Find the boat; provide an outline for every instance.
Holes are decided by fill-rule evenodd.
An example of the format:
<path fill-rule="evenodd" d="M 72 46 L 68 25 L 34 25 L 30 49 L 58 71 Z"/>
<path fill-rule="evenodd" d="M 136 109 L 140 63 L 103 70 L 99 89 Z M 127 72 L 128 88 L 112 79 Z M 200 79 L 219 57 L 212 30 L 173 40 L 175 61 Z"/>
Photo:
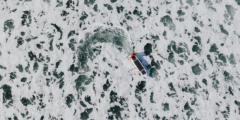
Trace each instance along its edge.
<path fill-rule="evenodd" d="M 138 70 L 139 71 L 141 75 L 145 76 L 147 73 L 144 67 L 140 61 L 137 57 L 135 53 L 131 53 L 129 56 L 129 58 Z"/>

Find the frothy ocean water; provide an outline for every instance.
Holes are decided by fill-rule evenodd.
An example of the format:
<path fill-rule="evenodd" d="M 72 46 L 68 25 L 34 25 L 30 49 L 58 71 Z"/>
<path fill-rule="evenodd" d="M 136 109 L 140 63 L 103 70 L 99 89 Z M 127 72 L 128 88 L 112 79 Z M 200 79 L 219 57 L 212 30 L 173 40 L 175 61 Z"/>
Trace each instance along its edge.
<path fill-rule="evenodd" d="M 106 120 L 226 120 L 240 120 L 240 45 L 240 15 L 239 10 L 240 0 L 108 0 L 104 1 L 92 0 L 0 0 L 0 7 L 0 94 L 0 120 Z M 141 76 L 128 58 L 128 54 L 135 52 L 143 64 L 148 73 L 147 77 Z"/>

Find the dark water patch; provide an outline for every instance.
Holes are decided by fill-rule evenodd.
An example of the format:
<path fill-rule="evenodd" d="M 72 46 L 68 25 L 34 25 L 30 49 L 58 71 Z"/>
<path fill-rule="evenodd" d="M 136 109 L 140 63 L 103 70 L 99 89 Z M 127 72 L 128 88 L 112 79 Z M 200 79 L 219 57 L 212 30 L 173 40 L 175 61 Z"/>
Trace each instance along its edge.
<path fill-rule="evenodd" d="M 0 81 L 2 81 L 3 77 L 0 73 Z"/>
<path fill-rule="evenodd" d="M 230 15 L 232 20 L 233 20 L 236 12 L 236 9 L 231 5 L 225 5 L 226 9 L 227 9 L 227 13 Z"/>
<path fill-rule="evenodd" d="M 153 43 L 155 43 L 155 41 L 160 40 L 159 36 L 157 35 L 150 35 L 150 37 L 146 36 L 146 39 L 149 40 L 153 40 Z M 146 43 L 149 44 L 151 43 Z"/>
<path fill-rule="evenodd" d="M 168 85 L 170 90 L 176 92 L 176 91 L 171 81 Z"/>
<path fill-rule="evenodd" d="M 199 28 L 197 27 L 194 28 L 195 32 L 199 33 L 197 32 L 201 32 Z"/>
<path fill-rule="evenodd" d="M 43 48 L 42 47 L 42 45 L 40 44 L 36 44 L 36 47 L 39 49 Z"/>
<path fill-rule="evenodd" d="M 44 66 L 43 69 L 43 73 L 46 77 L 47 74 L 46 74 L 48 71 L 48 64 L 43 63 L 45 64 L 42 66 Z"/>
<path fill-rule="evenodd" d="M 21 82 L 26 82 L 27 80 L 26 76 L 25 78 L 24 76 L 22 79 L 21 77 Z"/>
<path fill-rule="evenodd" d="M 151 92 L 150 99 L 151 104 L 152 103 L 157 103 L 153 100 L 154 92 Z"/>
<path fill-rule="evenodd" d="M 171 41 L 170 45 L 168 45 L 168 51 L 172 51 L 173 49 L 174 52 L 178 54 L 184 53 L 188 52 L 186 53 L 190 54 L 189 49 L 188 51 L 188 47 L 186 43 L 179 43 L 179 46 L 178 44 L 177 46 L 175 41 Z"/>
<path fill-rule="evenodd" d="M 87 108 L 84 110 L 85 111 L 80 114 L 81 117 L 79 118 L 82 120 L 87 120 L 88 119 L 90 114 L 92 113 L 93 109 L 94 108 Z"/>
<path fill-rule="evenodd" d="M 104 8 L 105 7 L 109 10 L 113 10 L 113 7 L 112 6 L 108 4 L 104 4 Z"/>
<path fill-rule="evenodd" d="M 171 119 L 176 120 L 177 120 L 178 116 L 179 115 L 172 115 L 174 116 L 170 117 Z"/>
<path fill-rule="evenodd" d="M 91 96 L 85 96 L 85 101 L 91 105 L 92 105 L 91 98 Z"/>
<path fill-rule="evenodd" d="M 217 90 L 218 90 L 220 85 L 219 86 L 219 82 L 216 78 L 218 74 L 215 72 L 214 71 L 210 77 L 211 79 L 212 77 L 212 87 L 216 89 Z"/>
<path fill-rule="evenodd" d="M 110 0 L 111 3 L 114 3 L 118 0 Z"/>
<path fill-rule="evenodd" d="M 141 3 L 143 1 L 139 0 L 135 0 L 139 3 Z"/>
<path fill-rule="evenodd" d="M 108 118 L 114 119 L 114 118 L 118 120 L 122 120 L 123 119 L 121 115 L 121 111 L 125 110 L 124 109 L 117 105 L 116 105 L 112 107 L 107 111 L 113 115 L 108 116 L 110 117 Z"/>
<path fill-rule="evenodd" d="M 6 69 L 4 70 L 8 69 L 2 65 L 0 65 L 0 69 Z"/>
<path fill-rule="evenodd" d="M 107 71 L 103 73 L 105 76 L 106 79 L 108 75 L 109 75 L 111 74 Z M 110 65 L 110 67 L 111 67 L 111 66 Z"/>
<path fill-rule="evenodd" d="M 16 74 L 16 72 L 11 72 L 10 75 L 10 79 L 13 80 L 17 77 Z"/>
<path fill-rule="evenodd" d="M 198 62 L 196 65 L 192 66 L 192 72 L 196 75 L 200 75 L 202 70 L 200 68 Z"/>
<path fill-rule="evenodd" d="M 225 29 L 224 29 L 223 25 L 219 25 L 221 32 L 226 35 L 229 35 L 228 31 Z"/>
<path fill-rule="evenodd" d="M 49 84 L 51 81 L 51 79 L 47 78 L 46 79 L 46 84 L 49 88 L 50 84 Z"/>
<path fill-rule="evenodd" d="M 192 50 L 192 51 L 198 53 L 196 54 L 200 54 L 202 50 L 198 45 L 193 45 Z"/>
<path fill-rule="evenodd" d="M 117 6 L 116 9 L 117 7 L 117 12 L 120 13 L 122 13 L 124 9 L 124 7 L 122 6 Z"/>
<path fill-rule="evenodd" d="M 31 105 L 31 101 L 28 99 L 24 97 L 21 99 L 21 101 L 24 106 Z"/>
<path fill-rule="evenodd" d="M 229 86 L 228 90 L 231 95 L 234 96 L 233 90 L 231 86 Z"/>
<path fill-rule="evenodd" d="M 54 26 L 58 33 L 59 31 L 60 35 L 60 36 L 58 40 L 61 40 L 62 39 L 62 35 L 63 33 L 61 29 L 58 25 L 51 23 L 52 26 Z"/>
<path fill-rule="evenodd" d="M 188 92 L 195 95 L 197 94 L 196 89 L 193 87 L 183 87 L 182 90 L 184 92 Z"/>
<path fill-rule="evenodd" d="M 66 8 L 70 8 L 71 10 L 75 10 L 75 2 L 72 0 L 68 0 L 66 3 Z"/>
<path fill-rule="evenodd" d="M 149 18 L 152 13 L 151 7 L 148 7 L 147 14 Z"/>
<path fill-rule="evenodd" d="M 140 17 L 142 15 L 142 11 L 138 10 L 137 6 L 133 12 L 133 15 L 135 15 Z"/>
<path fill-rule="evenodd" d="M 229 118 L 230 110 L 230 105 L 227 105 L 226 108 L 226 110 L 222 111 L 221 112 L 224 118 L 227 119 Z"/>
<path fill-rule="evenodd" d="M 99 52 L 101 48 L 94 48 L 90 47 L 98 43 L 112 43 L 121 53 L 123 50 L 130 54 L 132 51 L 129 43 L 127 40 L 125 32 L 123 30 L 118 28 L 114 29 L 108 28 L 109 29 L 104 29 L 100 27 L 96 29 L 95 29 L 93 33 L 86 33 L 85 36 L 85 41 L 82 45 L 78 46 L 78 51 L 77 49 L 78 57 L 78 64 L 80 67 L 80 69 L 86 71 L 84 72 L 90 71 L 90 69 L 88 65 L 87 66 L 88 59 L 93 60 Z M 94 50 L 94 49 L 98 49 L 99 50 Z"/>
<path fill-rule="evenodd" d="M 170 111 L 169 104 L 167 103 L 163 103 L 165 104 L 162 104 L 164 108 L 162 109 L 165 111 Z"/>
<path fill-rule="evenodd" d="M 3 89 L 3 103 L 6 103 L 6 101 L 12 99 L 12 95 L 11 86 L 5 84 L 0 88 Z"/>
<path fill-rule="evenodd" d="M 124 15 L 127 20 L 133 21 L 133 18 L 129 15 L 127 14 L 129 13 L 125 13 L 125 15 Z"/>
<path fill-rule="evenodd" d="M 63 60 L 58 60 L 60 61 L 56 62 L 56 67 L 54 68 L 58 68 L 60 64 L 62 61 Z"/>
<path fill-rule="evenodd" d="M 240 0 L 234 0 L 236 1 L 239 6 L 240 4 Z"/>
<path fill-rule="evenodd" d="M 148 43 L 144 46 L 144 52 L 146 55 L 150 55 L 150 54 L 152 51 L 152 44 Z"/>
<path fill-rule="evenodd" d="M 154 57 L 151 62 L 151 66 L 153 66 L 158 70 L 162 69 L 161 68 L 159 61 L 155 62 L 155 61 Z"/>
<path fill-rule="evenodd" d="M 154 114 L 153 116 L 154 120 L 160 120 L 161 118 L 157 115 L 159 114 Z"/>
<path fill-rule="evenodd" d="M 219 81 L 216 79 L 215 78 L 212 82 L 212 87 L 216 89 L 217 90 L 218 90 L 220 85 L 219 86 Z"/>
<path fill-rule="evenodd" d="M 62 17 L 69 15 L 69 13 L 67 11 L 63 10 L 61 14 Z"/>
<path fill-rule="evenodd" d="M 232 81 L 234 78 L 229 72 L 225 71 L 223 72 L 225 73 L 223 73 L 225 81 Z"/>
<path fill-rule="evenodd" d="M 109 82 L 108 78 L 106 82 L 103 86 L 103 90 L 105 91 L 109 90 L 108 89 L 111 85 Z"/>
<path fill-rule="evenodd" d="M 186 19 L 183 18 L 179 18 L 179 21 L 182 22 Z"/>
<path fill-rule="evenodd" d="M 28 55 L 31 61 L 34 60 L 38 59 L 37 58 L 37 56 L 31 51 L 27 53 L 29 54 Z"/>
<path fill-rule="evenodd" d="M 225 55 L 222 53 L 221 52 L 218 56 L 218 57 L 225 65 L 227 62 Z"/>
<path fill-rule="evenodd" d="M 127 108 L 128 108 L 128 98 L 120 97 L 120 99 L 119 103 L 120 103 L 122 107 Z"/>
<path fill-rule="evenodd" d="M 194 111 L 190 106 L 188 102 L 186 104 L 185 102 L 184 109 L 185 110 L 189 111 L 185 114 L 188 116 L 188 120 L 190 117 L 194 112 Z"/>
<path fill-rule="evenodd" d="M 172 53 L 169 53 L 168 60 L 169 62 L 175 64 L 175 60 L 174 53 L 170 52 Z"/>
<path fill-rule="evenodd" d="M 186 0 L 186 4 L 187 2 L 190 6 L 194 5 L 193 0 Z"/>
<path fill-rule="evenodd" d="M 195 81 L 195 89 L 197 89 L 201 88 L 201 87 L 198 81 Z"/>
<path fill-rule="evenodd" d="M 177 97 L 178 96 L 177 93 L 167 93 L 168 97 Z"/>
<path fill-rule="evenodd" d="M 146 83 L 146 81 L 142 81 L 138 82 L 138 85 L 136 86 L 135 93 L 135 97 L 141 102 L 142 102 L 141 97 L 141 93 L 142 93 L 146 92 L 146 87 L 145 89 Z"/>
<path fill-rule="evenodd" d="M 170 10 L 166 10 L 166 12 L 167 14 L 171 15 L 171 11 Z"/>
<path fill-rule="evenodd" d="M 117 93 L 115 91 L 111 91 L 110 94 L 110 103 L 117 102 L 118 102 L 118 100 Z"/>
<path fill-rule="evenodd" d="M 235 58 L 232 52 L 231 54 L 228 60 L 229 60 L 230 64 L 235 65 L 237 64 L 235 60 Z"/>
<path fill-rule="evenodd" d="M 75 35 L 75 30 L 73 30 L 68 33 L 68 38 L 74 35 Z"/>
<path fill-rule="evenodd" d="M 31 72 L 29 71 L 30 65 L 28 61 L 28 64 L 25 68 L 26 73 L 27 72 Z"/>
<path fill-rule="evenodd" d="M 56 68 L 53 72 L 53 76 L 54 76 L 59 79 L 63 77 L 64 73 L 65 72 L 60 71 L 62 72 L 58 73 L 57 72 Z"/>
<path fill-rule="evenodd" d="M 160 21 L 161 22 L 162 22 L 164 26 L 169 28 L 171 30 L 175 30 L 176 27 L 172 20 L 172 18 L 168 15 L 164 16 L 163 16 Z"/>
<path fill-rule="evenodd" d="M 22 45 L 23 45 L 24 41 L 22 37 L 18 37 L 20 38 L 17 38 L 17 48 Z"/>
<path fill-rule="evenodd" d="M 158 72 L 156 68 L 151 68 L 150 71 L 149 76 L 152 77 L 157 77 L 158 76 Z"/>
<path fill-rule="evenodd" d="M 25 39 L 28 43 L 29 42 L 38 38 L 39 37 L 28 37 Z"/>
<path fill-rule="evenodd" d="M 36 73 L 38 69 L 39 66 L 37 62 L 35 62 L 33 66 L 33 71 Z"/>
<path fill-rule="evenodd" d="M 25 35 L 25 32 L 22 32 L 20 33 L 22 37 L 23 36 Z"/>
<path fill-rule="evenodd" d="M 180 65 L 184 65 L 184 61 L 182 60 L 178 60 L 178 62 Z"/>
<path fill-rule="evenodd" d="M 194 97 L 193 101 L 190 97 L 191 101 L 191 105 L 195 105 L 197 100 L 197 99 L 198 98 Z"/>
<path fill-rule="evenodd" d="M 8 29 L 8 34 L 11 35 L 12 30 L 15 28 L 14 23 L 15 22 L 11 19 L 7 20 L 4 22 L 4 31 L 5 33 Z"/>
<path fill-rule="evenodd" d="M 88 14 L 86 14 L 85 10 L 84 12 L 83 10 L 82 15 L 80 18 L 81 21 L 84 21 L 86 18 L 87 20 Z"/>
<path fill-rule="evenodd" d="M 62 78 L 57 82 L 59 85 L 59 89 L 62 89 L 64 85 L 64 78 Z"/>
<path fill-rule="evenodd" d="M 102 99 L 105 95 L 104 92 L 102 92 L 101 95 Z"/>
<path fill-rule="evenodd" d="M 216 44 L 214 43 L 210 48 L 209 52 L 217 52 L 218 48 Z"/>
<path fill-rule="evenodd" d="M 83 107 L 87 107 L 87 105 L 82 101 L 80 101 L 80 103 Z"/>
<path fill-rule="evenodd" d="M 84 85 L 88 85 L 92 82 L 92 78 L 91 77 L 85 81 Z"/>
<path fill-rule="evenodd" d="M 208 80 L 204 79 L 202 81 L 207 87 L 207 81 Z"/>
<path fill-rule="evenodd" d="M 144 108 L 139 105 L 141 104 L 134 104 L 135 106 L 135 111 L 138 112 L 138 116 L 143 119 L 146 119 L 147 115 L 147 112 L 145 108 L 144 110 Z"/>
<path fill-rule="evenodd" d="M 197 36 L 193 38 L 195 39 L 199 42 L 197 43 L 201 45 L 201 37 L 200 36 Z"/>
<path fill-rule="evenodd" d="M 96 13 L 98 10 L 98 5 L 96 3 L 93 8 Z"/>
<path fill-rule="evenodd" d="M 70 109 L 71 106 L 72 101 L 73 103 L 74 97 L 72 94 L 69 94 L 66 98 L 66 104 Z"/>
<path fill-rule="evenodd" d="M 236 99 L 234 102 L 238 107 L 238 113 L 240 116 L 240 101 L 239 103 Z"/>
<path fill-rule="evenodd" d="M 186 13 L 181 10 L 178 10 L 177 13 L 179 17 L 186 15 L 184 14 Z"/>
<path fill-rule="evenodd" d="M 163 33 L 163 36 L 167 37 L 165 36 L 167 36 L 167 32 L 165 30 Z"/>
<path fill-rule="evenodd" d="M 84 4 L 88 6 L 89 8 L 89 6 L 94 4 L 95 2 L 95 0 L 84 0 Z"/>
<path fill-rule="evenodd" d="M 23 14 L 21 18 L 22 18 L 22 23 L 21 21 L 22 26 L 27 25 L 27 27 L 31 27 L 30 26 L 32 22 L 31 14 L 30 11 L 23 11 Z"/>
<path fill-rule="evenodd" d="M 53 51 L 53 45 L 52 45 L 53 43 L 53 39 L 51 39 L 49 45 L 50 43 L 49 50 L 52 51 Z"/>
<path fill-rule="evenodd" d="M 213 61 L 211 60 L 211 56 L 209 55 L 207 55 L 207 58 L 212 65 L 213 65 Z"/>
<path fill-rule="evenodd" d="M 77 79 L 75 80 L 76 86 L 76 90 L 79 91 L 80 90 L 84 90 L 82 88 L 83 84 L 87 82 L 88 81 L 92 81 L 90 77 L 89 79 L 86 75 L 79 75 Z"/>
<path fill-rule="evenodd" d="M 216 12 L 216 8 L 213 7 L 213 4 L 211 0 L 204 0 L 205 4 L 207 5 L 208 9 L 210 9 Z"/>
<path fill-rule="evenodd" d="M 73 63 L 68 70 L 69 71 L 73 72 L 71 73 L 75 72 L 75 65 Z"/>

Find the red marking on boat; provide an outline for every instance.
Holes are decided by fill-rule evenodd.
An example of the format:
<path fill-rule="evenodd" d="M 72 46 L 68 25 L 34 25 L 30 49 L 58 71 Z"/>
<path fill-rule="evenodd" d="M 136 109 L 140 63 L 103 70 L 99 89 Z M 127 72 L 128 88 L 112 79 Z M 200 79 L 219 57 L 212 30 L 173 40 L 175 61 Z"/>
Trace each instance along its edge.
<path fill-rule="evenodd" d="M 129 59 L 130 59 L 137 54 L 133 53 L 129 55 Z"/>

